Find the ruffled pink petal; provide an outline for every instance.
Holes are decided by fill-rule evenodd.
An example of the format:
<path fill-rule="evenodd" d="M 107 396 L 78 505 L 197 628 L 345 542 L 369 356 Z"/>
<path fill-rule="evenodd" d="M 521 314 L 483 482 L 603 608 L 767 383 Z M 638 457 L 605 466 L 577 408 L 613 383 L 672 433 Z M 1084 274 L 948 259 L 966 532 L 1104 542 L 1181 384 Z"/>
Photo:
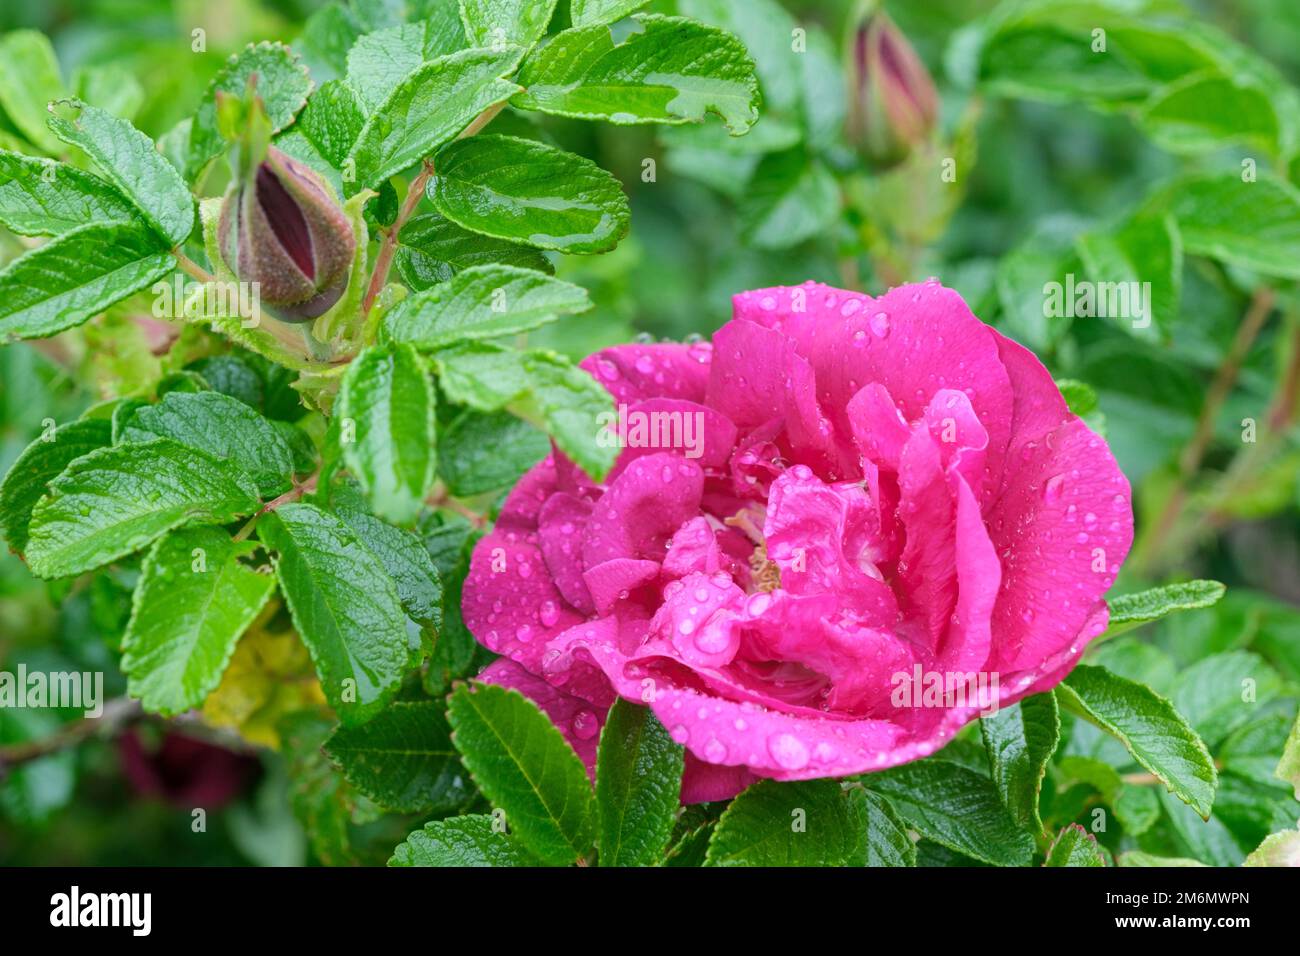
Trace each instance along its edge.
<path fill-rule="evenodd" d="M 551 578 L 541 551 L 530 539 L 536 536 L 497 529 L 484 538 L 474 549 L 462 596 L 462 612 L 465 625 L 487 649 L 511 658 L 534 670 L 539 669 L 544 645 L 547 640 L 583 620 L 584 616 L 569 606 Z"/>
<path fill-rule="evenodd" d="M 1025 669 L 1075 643 L 1094 607 L 1113 582 L 1132 542 L 1133 530 L 1130 487 L 1106 445 L 1080 420 L 1073 417 L 1043 437 L 1025 442 L 1014 467 L 1007 469 L 1007 484 L 986 518 L 991 540 L 1002 564 L 1003 578 L 993 617 L 997 668 L 1008 671 Z"/>
<path fill-rule="evenodd" d="M 634 459 L 596 503 L 584 534 L 583 551 L 584 566 L 589 569 L 616 557 L 662 561 L 673 533 L 685 522 L 698 514 L 703 486 L 703 473 L 696 462 L 668 453 L 659 452 Z"/>
<path fill-rule="evenodd" d="M 617 402 L 631 404 L 652 398 L 674 398 L 703 403 L 713 352 L 712 346 L 707 343 L 688 344 L 628 344 L 605 349 L 586 358 L 579 364 L 613 395 Z"/>
<path fill-rule="evenodd" d="M 568 603 L 584 614 L 592 614 L 595 607 L 583 577 L 582 552 L 582 532 L 589 520 L 592 509 L 591 503 L 566 492 L 558 492 L 550 497 L 543 506 L 538 516 L 539 544 L 546 566 L 558 589 Z"/>

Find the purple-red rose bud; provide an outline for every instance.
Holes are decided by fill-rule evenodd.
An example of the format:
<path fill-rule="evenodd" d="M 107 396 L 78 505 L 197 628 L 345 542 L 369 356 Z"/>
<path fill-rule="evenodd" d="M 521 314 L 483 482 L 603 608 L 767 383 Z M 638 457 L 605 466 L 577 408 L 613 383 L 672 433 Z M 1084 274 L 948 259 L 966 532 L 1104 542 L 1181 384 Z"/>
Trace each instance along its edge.
<path fill-rule="evenodd" d="M 221 209 L 218 231 L 221 255 L 240 281 L 260 283 L 260 302 L 285 321 L 300 322 L 315 319 L 333 306 L 346 288 L 355 251 L 355 238 L 350 222 L 320 176 L 272 146 L 248 179 L 231 186 Z"/>
<path fill-rule="evenodd" d="M 911 45 L 882 8 L 876 8 L 862 18 L 852 37 L 848 126 L 848 138 L 868 160 L 880 165 L 890 165 L 903 159 L 914 147 L 928 139 L 935 126 L 938 113 L 938 99 L 933 80 Z"/>

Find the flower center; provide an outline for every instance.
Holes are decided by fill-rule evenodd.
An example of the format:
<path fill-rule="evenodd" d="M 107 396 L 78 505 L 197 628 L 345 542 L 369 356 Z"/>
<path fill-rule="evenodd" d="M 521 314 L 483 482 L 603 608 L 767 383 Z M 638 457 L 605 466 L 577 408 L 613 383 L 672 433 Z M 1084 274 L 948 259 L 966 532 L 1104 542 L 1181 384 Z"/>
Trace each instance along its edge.
<path fill-rule="evenodd" d="M 755 547 L 748 560 L 752 572 L 751 585 L 751 593 L 760 592 L 768 592 L 778 589 L 781 585 L 779 566 L 768 558 L 765 544 L 759 543 Z"/>

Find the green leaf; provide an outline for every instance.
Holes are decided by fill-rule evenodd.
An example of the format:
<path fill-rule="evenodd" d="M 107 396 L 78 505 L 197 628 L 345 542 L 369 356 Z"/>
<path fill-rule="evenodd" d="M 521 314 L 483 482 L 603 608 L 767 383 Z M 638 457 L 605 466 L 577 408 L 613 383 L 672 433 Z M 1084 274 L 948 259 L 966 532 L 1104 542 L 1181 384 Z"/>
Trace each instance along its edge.
<path fill-rule="evenodd" d="M 1219 582 L 1210 580 L 1194 580 L 1155 588 L 1145 591 L 1120 596 L 1109 600 L 1110 615 L 1106 638 L 1112 637 L 1142 625 L 1162 618 L 1176 611 L 1199 609 L 1213 606 L 1222 598 L 1226 590 L 1225 586 Z"/>
<path fill-rule="evenodd" d="M 0 150 L 0 223 L 16 233 L 27 236 L 57 235 L 91 223 L 132 223 L 139 219 L 136 209 L 111 186 L 98 178 L 62 163 Z"/>
<path fill-rule="evenodd" d="M 22 338 L 43 338 L 80 324 L 133 293 L 151 285 L 174 270 L 175 262 L 158 236 L 142 225 L 96 223 L 76 228 L 19 257 L 0 272 L 0 344 Z"/>
<path fill-rule="evenodd" d="M 680 787 L 684 766 L 684 749 L 674 741 L 648 708 L 637 706 L 619 698 L 611 709 L 601 733 L 597 763 L 596 799 L 599 819 L 599 862 L 601 866 L 646 866 L 658 862 L 668 844 L 679 806 Z"/>
<path fill-rule="evenodd" d="M 980 727 L 989 761 L 991 776 L 1012 818 L 1020 828 L 1036 834 L 1044 832 L 1038 804 L 1047 765 L 1058 744 L 1060 728 L 1058 708 L 1052 693 L 1030 695 L 1012 706 L 1001 708 L 991 716 L 980 718 Z"/>
<path fill-rule="evenodd" d="M 427 190 L 439 213 L 467 229 L 493 237 L 571 253 L 593 253 L 611 250 L 627 231 L 630 220 L 629 204 L 617 180 L 590 160 L 535 141 L 500 135 L 478 135 L 449 145 L 437 157 L 437 172 Z"/>
<path fill-rule="evenodd" d="M 1092 281 L 1097 284 L 1098 296 L 1106 295 L 1107 283 L 1124 283 L 1131 289 L 1151 289 L 1149 298 L 1142 296 L 1147 313 L 1111 317 L 1119 328 L 1140 337 L 1150 337 L 1157 331 L 1168 337 L 1179 314 L 1183 266 L 1182 246 L 1176 223 L 1172 216 L 1138 215 L 1115 228 L 1083 235 L 1078 240 L 1078 251 Z"/>
<path fill-rule="evenodd" d="M 1070 379 L 1058 379 L 1056 384 L 1067 404 L 1071 413 L 1081 418 L 1089 415 L 1097 409 L 1098 397 L 1094 389 L 1089 385 L 1081 381 Z"/>
<path fill-rule="evenodd" d="M 617 124 L 702 122 L 709 111 L 722 117 L 732 135 L 741 136 L 757 121 L 760 96 L 753 62 L 740 41 L 730 34 L 692 19 L 639 14 L 632 18 L 638 28 L 618 44 L 605 24 L 563 31 L 525 61 L 518 76 L 525 90 L 511 101 L 514 106 L 556 115 L 604 120 Z"/>
<path fill-rule="evenodd" d="M 1056 690 L 1060 703 L 1121 741 L 1139 764 L 1159 778 L 1169 790 L 1194 809 L 1203 818 L 1209 817 L 1217 784 L 1217 773 L 1204 743 L 1168 701 L 1143 685 L 1118 677 L 1102 667 L 1079 665 Z"/>
<path fill-rule="evenodd" d="M 72 461 L 111 443 L 111 423 L 101 419 L 86 419 L 59 426 L 49 435 L 49 439 L 39 438 L 28 445 L 11 466 L 0 487 L 0 524 L 10 548 L 17 552 L 24 552 L 28 541 L 28 529 L 34 507 L 47 492 L 49 482 L 63 472 Z"/>
<path fill-rule="evenodd" d="M 475 46 L 494 47 L 508 42 L 526 48 L 533 46 L 545 33 L 558 0 L 460 0 L 460 12 L 466 35 Z"/>
<path fill-rule="evenodd" d="M 358 37 L 347 56 L 347 82 L 358 95 L 367 112 L 373 112 L 406 77 L 426 62 L 464 49 L 468 44 L 454 3 L 444 3 L 431 8 L 432 17 L 413 23 L 402 24 Z"/>
<path fill-rule="evenodd" d="M 1239 866 L 1245 858 L 1245 849 L 1218 815 L 1214 815 L 1204 818 L 1188 805 L 1175 799 L 1161 789 L 1158 794 L 1169 827 L 1189 856 L 1215 866 Z"/>
<path fill-rule="evenodd" d="M 425 364 L 411 345 L 399 344 L 368 348 L 351 363 L 341 383 L 334 413 L 345 429 L 351 421 L 356 435 L 344 435 L 343 459 L 364 490 L 376 514 L 401 525 L 415 520 L 434 481 L 436 466 L 435 395 Z"/>
<path fill-rule="evenodd" d="M 123 642 L 122 670 L 128 677 L 128 695 L 141 700 L 146 710 L 171 716 L 199 706 L 218 685 L 240 636 L 255 619 L 276 587 L 274 576 L 259 573 L 240 560 L 258 549 L 255 542 L 234 542 L 224 530 L 208 527 L 177 530 L 160 539 L 145 559 Z"/>
<path fill-rule="evenodd" d="M 493 264 L 473 267 L 460 272 L 448 281 L 406 298 L 384 317 L 384 328 L 390 340 L 397 342 L 409 342 L 423 349 L 432 349 L 467 340 L 496 338 L 530 330 L 555 320 L 559 315 L 583 312 L 592 307 L 585 289 L 542 273 L 510 266 Z"/>
<path fill-rule="evenodd" d="M 443 820 L 429 821 L 422 829 L 414 831 L 394 851 L 388 865 L 396 867 L 503 867 L 536 866 L 539 862 L 525 850 L 518 840 L 494 828 L 494 817 L 486 815 L 465 815 Z"/>
<path fill-rule="evenodd" d="M 47 104 L 66 95 L 57 60 L 50 42 L 45 35 L 35 30 L 15 30 L 0 37 L 0 105 L 7 116 L 26 138 L 46 152 L 58 153 L 59 145 L 46 126 Z"/>
<path fill-rule="evenodd" d="M 361 724 L 378 713 L 395 694 L 409 662 L 410 651 L 397 589 L 379 561 L 343 520 L 310 504 L 287 504 L 260 519 L 258 535 L 272 552 L 281 587 L 296 626 L 316 665 L 325 695 L 346 726 Z"/>
<path fill-rule="evenodd" d="M 862 783 L 886 797 L 909 826 L 940 845 L 994 866 L 1022 866 L 1030 863 L 1035 841 L 1027 831 L 1019 827 L 1003 805 L 995 783 L 980 774 L 949 761 L 930 759 L 863 776 Z"/>
<path fill-rule="evenodd" d="M 414 533 L 393 526 L 363 512 L 339 507 L 338 513 L 366 547 L 379 561 L 393 581 L 403 608 L 411 620 L 434 632 L 441 626 L 443 593 L 439 570 L 434 564 L 429 552 Z"/>
<path fill-rule="evenodd" d="M 1118 855 L 1116 862 L 1118 867 L 1202 867 L 1206 865 L 1200 861 L 1186 858 L 1170 857 L 1159 856 L 1137 850 L 1132 850 Z"/>
<path fill-rule="evenodd" d="M 802 147 L 765 156 L 754 172 L 739 211 L 742 228 L 750 241 L 757 247 L 767 249 L 784 249 L 828 231 L 839 210 L 839 190 L 834 177 L 821 161 L 806 154 Z"/>
<path fill-rule="evenodd" d="M 529 381 L 529 396 L 522 404 L 525 412 L 534 412 L 558 447 L 595 480 L 601 480 L 616 461 L 619 450 L 614 442 L 600 442 L 606 416 L 612 414 L 613 400 L 609 393 L 587 373 L 556 354 L 536 350 L 524 354 L 524 369 Z"/>
<path fill-rule="evenodd" d="M 353 807 L 351 788 L 343 777 L 337 773 L 320 750 L 330 731 L 330 723 L 313 711 L 300 710 L 285 715 L 281 722 L 281 731 L 289 768 L 291 809 L 306 833 L 313 851 L 322 864 L 329 866 L 355 865 L 357 861 L 351 843 L 349 828 Z"/>
<path fill-rule="evenodd" d="M 195 223 L 194 200 L 186 184 L 174 167 L 157 151 L 152 140 L 125 120 L 92 106 L 72 101 L 66 106 L 71 118 L 56 112 L 49 117 L 48 124 L 59 139 L 86 152 L 103 174 L 136 207 L 147 222 L 173 246 L 184 243 L 191 233 Z"/>
<path fill-rule="evenodd" d="M 465 405 L 481 411 L 489 412 L 501 409 L 524 393 L 530 385 L 524 363 L 525 353 L 484 342 L 468 342 L 463 344 L 439 350 L 432 357 L 442 390 L 453 403 Z"/>
<path fill-rule="evenodd" d="M 1047 852 L 1044 867 L 1106 867 L 1106 861 L 1099 848 L 1095 837 L 1077 823 L 1072 823 L 1063 828 L 1053 841 Z"/>
<path fill-rule="evenodd" d="M 1153 201 L 1156 208 L 1167 209 L 1176 217 L 1186 252 L 1215 259 L 1269 276 L 1300 279 L 1300 195 L 1292 185 L 1274 176 L 1261 174 L 1256 181 L 1244 182 L 1240 175 L 1230 173 L 1193 176 L 1175 182 Z"/>
<path fill-rule="evenodd" d="M 281 43 L 265 41 L 249 45 L 228 59 L 210 83 L 201 100 L 191 125 L 188 161 L 185 172 L 191 180 L 226 147 L 217 125 L 216 94 L 220 92 L 239 97 L 244 96 L 250 76 L 256 75 L 256 94 L 262 101 L 273 132 L 277 132 L 289 126 L 304 105 L 312 86 L 308 70 L 295 53 Z"/>
<path fill-rule="evenodd" d="M 888 800 L 868 789 L 864 790 L 866 867 L 911 867 L 917 865 L 917 851 L 905 824 Z"/>
<path fill-rule="evenodd" d="M 1240 143 L 1276 152 L 1279 131 L 1277 118 L 1267 91 L 1248 77 L 1237 78 L 1213 73 L 1201 73 L 1188 75 L 1156 91 L 1138 114 L 1138 121 L 1144 132 L 1158 145 L 1173 152 L 1194 154 L 1213 151 Z"/>
<path fill-rule="evenodd" d="M 591 788 L 582 762 L 549 719 L 537 706 L 515 691 L 492 685 L 458 686 L 450 697 L 448 716 L 454 731 L 453 739 L 481 792 L 506 814 L 507 824 L 529 850 L 547 865 L 566 865 L 588 852 L 594 839 L 595 815 Z"/>
<path fill-rule="evenodd" d="M 1300 867 L 1300 830 L 1287 830 L 1267 836 L 1256 850 L 1249 854 L 1242 865 L 1249 867 Z"/>
<path fill-rule="evenodd" d="M 324 84 L 311 95 L 291 131 L 300 132 L 323 159 L 336 169 L 342 168 L 365 122 L 365 117 L 356 92 L 343 81 L 334 80 Z"/>
<path fill-rule="evenodd" d="M 354 191 L 363 188 L 377 189 L 386 179 L 417 163 L 462 132 L 483 111 L 510 98 L 520 87 L 500 77 L 512 70 L 519 51 L 509 48 L 501 52 L 473 49 L 450 54 L 425 63 L 401 81 L 365 123 L 349 156 L 355 165 L 355 181 L 347 183 Z"/>
<path fill-rule="evenodd" d="M 458 755 L 450 740 L 450 729 L 442 707 L 434 701 L 394 702 L 362 727 L 339 727 L 325 744 L 325 752 L 359 791 L 385 808 L 404 813 L 454 812 L 472 799 Z"/>
<path fill-rule="evenodd" d="M 169 438 L 216 458 L 231 461 L 256 481 L 262 496 L 268 499 L 289 489 L 295 469 L 293 451 L 275 424 L 241 401 L 215 391 L 185 393 L 173 391 L 165 395 L 159 403 L 138 408 L 122 429 L 120 440 L 126 442 L 146 442 L 158 437 Z"/>
<path fill-rule="evenodd" d="M 222 524 L 253 512 L 259 504 L 256 483 L 237 467 L 165 438 L 146 443 L 102 448 L 75 460 L 50 486 L 51 491 L 33 510 L 26 557 L 33 574 L 46 578 L 63 577 L 91 569 L 142 548 L 166 532 L 189 523 Z"/>
<path fill-rule="evenodd" d="M 1286 743 L 1283 755 L 1277 766 L 1275 773 L 1276 777 L 1292 786 L 1295 792 L 1296 798 L 1300 801 L 1300 716 L 1298 716 L 1295 725 L 1292 729 Z"/>
<path fill-rule="evenodd" d="M 867 801 L 865 792 L 855 786 L 846 790 L 839 781 L 826 779 L 791 782 L 760 780 L 734 799 L 720 818 L 709 843 L 705 866 L 824 866 L 863 865 L 865 858 L 863 839 Z"/>
<path fill-rule="evenodd" d="M 440 474 L 453 495 L 464 497 L 511 486 L 529 469 L 550 452 L 550 442 L 545 434 L 527 422 L 505 412 L 483 413 L 467 410 L 455 419 L 441 436 Z"/>
<path fill-rule="evenodd" d="M 1279 695 L 1283 688 L 1282 678 L 1262 657 L 1246 651 L 1232 651 L 1206 657 L 1181 670 L 1170 694 L 1171 702 L 1214 752 L 1218 753 L 1220 744 L 1229 733 L 1248 722 L 1263 704 Z"/>
<path fill-rule="evenodd" d="M 422 291 L 437 283 L 444 282 L 468 268 L 496 263 L 549 273 L 555 270 L 543 252 L 529 246 L 485 236 L 466 230 L 435 212 L 411 218 L 401 230 L 395 261 L 401 277 L 414 291 Z"/>
<path fill-rule="evenodd" d="M 611 24 L 627 16 L 647 4 L 650 0 L 570 0 L 570 19 L 574 27 L 585 27 L 597 24 Z"/>

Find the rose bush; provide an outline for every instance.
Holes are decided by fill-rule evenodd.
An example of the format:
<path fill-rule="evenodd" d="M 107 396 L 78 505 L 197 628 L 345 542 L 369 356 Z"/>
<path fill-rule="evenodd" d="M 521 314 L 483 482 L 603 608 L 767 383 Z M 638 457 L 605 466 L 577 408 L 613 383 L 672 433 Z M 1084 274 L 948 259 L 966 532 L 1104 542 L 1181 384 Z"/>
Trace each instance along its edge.
<path fill-rule="evenodd" d="M 708 343 L 625 345 L 598 352 L 582 364 L 633 415 L 671 412 L 703 424 L 703 448 L 626 447 L 604 484 L 597 485 L 558 452 L 534 467 L 508 496 L 494 529 L 475 549 L 463 599 L 464 621 L 480 642 L 503 657 L 484 670 L 482 680 L 516 688 L 543 707 L 591 769 L 602 718 L 617 695 L 647 704 L 688 752 L 683 801 L 728 798 L 754 778 L 801 779 L 875 771 L 925 756 L 944 744 L 981 709 L 975 694 L 934 707 L 919 694 L 900 707 L 893 692 L 902 674 L 990 675 L 996 703 L 1006 704 L 1057 685 L 1108 622 L 1105 594 L 1130 548 L 1133 528 L 1129 485 L 1104 441 L 1072 414 L 1052 378 L 1031 352 L 979 321 L 957 293 L 934 282 L 897 287 L 878 299 L 813 283 L 745 292 L 734 297 L 734 317 Z"/>

